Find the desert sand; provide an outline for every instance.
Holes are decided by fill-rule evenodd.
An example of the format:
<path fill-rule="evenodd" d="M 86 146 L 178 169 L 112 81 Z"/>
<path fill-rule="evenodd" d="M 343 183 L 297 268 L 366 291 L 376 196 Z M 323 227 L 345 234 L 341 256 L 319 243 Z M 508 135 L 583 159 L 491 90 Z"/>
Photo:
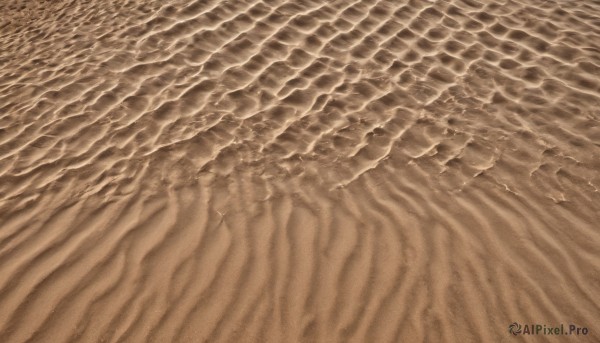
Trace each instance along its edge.
<path fill-rule="evenodd" d="M 100 0 L 0 1 L 0 342 L 493 342 L 600 341 L 600 2 L 592 0 Z M 576 337 L 535 336 L 513 337 L 507 328 L 511 323 L 586 326 L 589 334 Z"/>

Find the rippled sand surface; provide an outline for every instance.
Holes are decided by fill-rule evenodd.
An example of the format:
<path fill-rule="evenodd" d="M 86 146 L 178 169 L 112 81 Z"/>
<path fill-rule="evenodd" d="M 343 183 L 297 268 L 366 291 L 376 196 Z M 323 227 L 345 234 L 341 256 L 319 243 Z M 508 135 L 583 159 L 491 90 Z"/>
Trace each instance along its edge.
<path fill-rule="evenodd" d="M 168 0 L 0 1 L 0 342 L 497 342 L 517 340 L 508 333 L 509 323 L 576 324 L 590 330 L 577 341 L 600 342 L 600 2 L 545 0 Z M 527 341 L 563 341 L 558 337 L 530 336 Z"/>

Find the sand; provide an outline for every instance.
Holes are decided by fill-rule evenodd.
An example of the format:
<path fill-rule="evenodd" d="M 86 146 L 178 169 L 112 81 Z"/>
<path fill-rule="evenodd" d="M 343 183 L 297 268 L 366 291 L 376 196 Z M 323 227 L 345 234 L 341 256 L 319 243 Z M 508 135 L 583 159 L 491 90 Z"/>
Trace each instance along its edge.
<path fill-rule="evenodd" d="M 600 341 L 600 1 L 521 0 L 86 0 L 24 1 L 0 2 L 0 342 L 504 342 L 520 340 L 508 332 L 509 324 L 579 325 L 589 332 L 578 337 L 528 336 L 524 341 Z"/>

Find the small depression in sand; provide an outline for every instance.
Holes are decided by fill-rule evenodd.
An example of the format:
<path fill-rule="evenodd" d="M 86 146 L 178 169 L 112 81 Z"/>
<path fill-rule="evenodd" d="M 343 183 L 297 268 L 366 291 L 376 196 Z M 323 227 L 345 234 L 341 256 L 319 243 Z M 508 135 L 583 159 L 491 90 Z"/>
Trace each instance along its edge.
<path fill-rule="evenodd" d="M 600 341 L 600 5 L 599 1 L 519 0 L 77 0 L 35 1 L 1 1 L 0 5 L 0 342 L 498 342 L 516 339 L 508 331 L 509 324 L 577 325 L 589 329 L 578 341 Z M 526 336 L 528 341 L 561 341 L 562 336 Z"/>

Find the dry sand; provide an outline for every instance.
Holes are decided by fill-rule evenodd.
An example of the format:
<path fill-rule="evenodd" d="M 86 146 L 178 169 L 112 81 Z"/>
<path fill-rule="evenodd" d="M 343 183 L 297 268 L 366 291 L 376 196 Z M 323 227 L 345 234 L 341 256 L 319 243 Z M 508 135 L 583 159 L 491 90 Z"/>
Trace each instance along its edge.
<path fill-rule="evenodd" d="M 600 342 L 600 2 L 592 0 L 409 0 L 7 0 L 0 3 L 0 342 L 435 342 L 563 341 L 565 337 L 535 336 L 518 339 L 507 333 L 510 322 L 587 326 L 589 334 L 570 341 Z"/>

